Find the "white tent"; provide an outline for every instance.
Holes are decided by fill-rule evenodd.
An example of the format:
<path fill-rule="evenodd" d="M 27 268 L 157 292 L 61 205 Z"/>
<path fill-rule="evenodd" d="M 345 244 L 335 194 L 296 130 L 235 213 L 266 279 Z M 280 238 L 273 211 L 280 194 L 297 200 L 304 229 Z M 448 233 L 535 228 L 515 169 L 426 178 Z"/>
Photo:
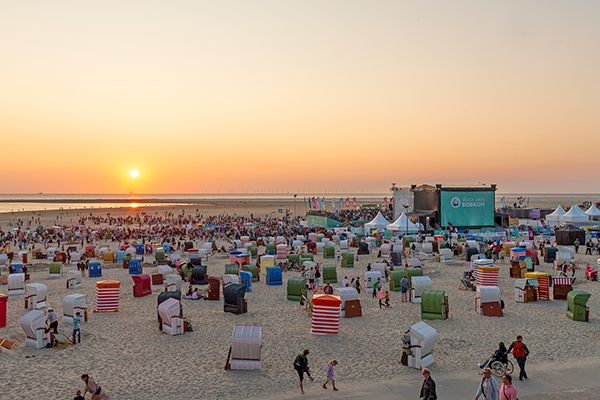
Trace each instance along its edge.
<path fill-rule="evenodd" d="M 406 213 L 402 213 L 393 223 L 387 225 L 388 230 L 396 231 L 408 233 L 415 233 L 419 231 L 419 226 L 411 222 Z"/>
<path fill-rule="evenodd" d="M 589 221 L 589 215 L 588 215 L 581 210 L 578 205 L 574 204 L 570 209 L 562 218 L 560 219 L 570 223 L 575 222 L 585 222 Z"/>
<path fill-rule="evenodd" d="M 390 223 L 383 215 L 381 212 L 377 212 L 379 213 L 369 222 L 364 224 L 364 229 L 366 233 L 370 233 L 373 230 L 382 231 L 386 229 L 386 228 Z"/>
<path fill-rule="evenodd" d="M 593 204 L 585 211 L 585 215 L 586 214 L 593 219 L 594 218 L 600 217 L 600 209 L 597 208 L 595 204 Z"/>
<path fill-rule="evenodd" d="M 559 205 L 553 212 L 549 214 L 545 217 L 547 224 L 552 226 L 556 226 L 560 224 L 563 217 L 566 213 L 566 211 Z"/>

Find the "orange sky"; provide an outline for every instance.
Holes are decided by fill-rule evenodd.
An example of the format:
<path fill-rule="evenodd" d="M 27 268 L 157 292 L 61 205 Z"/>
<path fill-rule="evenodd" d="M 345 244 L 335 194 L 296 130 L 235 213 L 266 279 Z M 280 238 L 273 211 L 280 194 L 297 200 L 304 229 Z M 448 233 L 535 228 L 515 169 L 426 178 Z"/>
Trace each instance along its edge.
<path fill-rule="evenodd" d="M 4 144 L 0 164 L 2 193 L 108 193 L 385 192 L 391 183 L 497 183 L 504 192 L 597 192 L 600 184 L 598 142 L 600 135 L 600 2 L 520 2 L 284 1 L 61 1 L 22 1 L 5 3 L 0 18 L 0 130 Z M 127 174 L 132 167 L 141 171 L 136 181 Z"/>

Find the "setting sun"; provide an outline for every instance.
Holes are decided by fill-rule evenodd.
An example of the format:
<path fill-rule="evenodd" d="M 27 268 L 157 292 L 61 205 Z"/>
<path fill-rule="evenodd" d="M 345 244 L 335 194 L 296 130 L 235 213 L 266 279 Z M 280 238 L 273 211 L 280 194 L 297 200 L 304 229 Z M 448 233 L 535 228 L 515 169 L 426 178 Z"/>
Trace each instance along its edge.
<path fill-rule="evenodd" d="M 139 206 L 139 204 L 135 202 L 133 202 L 129 204 L 129 207 L 133 209 L 137 209 Z"/>
<path fill-rule="evenodd" d="M 133 169 L 129 171 L 129 174 L 131 178 L 138 178 L 139 176 L 139 171 L 137 169 Z"/>

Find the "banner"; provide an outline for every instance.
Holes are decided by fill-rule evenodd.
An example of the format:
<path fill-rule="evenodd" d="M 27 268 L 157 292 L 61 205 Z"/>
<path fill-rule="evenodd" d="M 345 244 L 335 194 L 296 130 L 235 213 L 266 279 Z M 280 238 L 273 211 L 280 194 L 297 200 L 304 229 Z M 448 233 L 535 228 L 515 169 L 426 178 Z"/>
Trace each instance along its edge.
<path fill-rule="evenodd" d="M 541 214 L 541 213 L 540 209 L 530 209 L 529 212 L 529 218 L 533 219 L 537 219 L 540 218 Z"/>
<path fill-rule="evenodd" d="M 443 228 L 448 227 L 450 223 L 456 227 L 477 227 L 494 226 L 495 206 L 495 192 L 491 190 L 489 191 L 446 191 L 442 190 L 440 193 L 440 221 Z"/>

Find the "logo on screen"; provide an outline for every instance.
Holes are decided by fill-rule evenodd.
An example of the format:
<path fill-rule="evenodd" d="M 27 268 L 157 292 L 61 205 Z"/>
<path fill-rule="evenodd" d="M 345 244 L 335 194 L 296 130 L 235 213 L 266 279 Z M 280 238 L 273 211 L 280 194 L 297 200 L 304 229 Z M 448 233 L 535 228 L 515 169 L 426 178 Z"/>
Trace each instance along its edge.
<path fill-rule="evenodd" d="M 459 208 L 461 204 L 461 202 L 460 198 L 456 197 L 453 197 L 450 202 L 451 206 L 454 208 Z"/>

